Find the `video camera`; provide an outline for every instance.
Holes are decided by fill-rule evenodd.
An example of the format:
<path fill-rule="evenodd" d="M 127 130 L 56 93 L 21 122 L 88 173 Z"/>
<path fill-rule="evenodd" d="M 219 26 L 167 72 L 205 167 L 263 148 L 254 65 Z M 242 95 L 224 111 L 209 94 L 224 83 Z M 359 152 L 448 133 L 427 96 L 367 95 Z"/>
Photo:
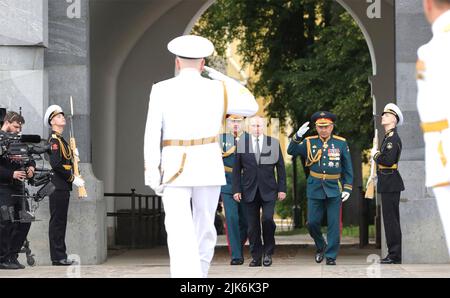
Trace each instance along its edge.
<path fill-rule="evenodd" d="M 37 135 L 29 135 L 13 134 L 0 131 L 0 158 L 6 158 L 12 163 L 20 165 L 20 169 L 24 171 L 29 167 L 31 162 L 37 160 L 42 160 L 41 154 L 50 153 L 51 148 L 47 141 L 42 145 L 41 137 Z M 28 185 L 35 187 L 40 187 L 35 194 L 31 195 L 29 191 L 25 186 L 25 182 L 22 182 L 22 193 L 19 195 L 13 195 L 13 197 L 19 197 L 22 201 L 22 206 L 19 212 L 19 220 L 15 219 L 14 214 L 15 210 L 10 208 L 6 209 L 4 208 L 0 210 L 2 218 L 9 218 L 14 222 L 30 222 L 35 221 L 34 212 L 38 206 L 36 204 L 55 191 L 55 187 L 51 181 L 53 174 L 52 170 L 42 169 L 36 169 L 34 177 L 27 179 Z M 28 209 L 33 212 L 30 213 Z"/>
<path fill-rule="evenodd" d="M 37 135 L 28 135 L 14 134 L 0 131 L 0 157 L 4 157 L 6 154 L 6 157 L 13 161 L 29 161 L 33 159 L 33 155 L 40 155 L 45 153 L 50 152 L 50 144 L 40 145 L 34 145 L 41 143 L 41 137 Z"/>

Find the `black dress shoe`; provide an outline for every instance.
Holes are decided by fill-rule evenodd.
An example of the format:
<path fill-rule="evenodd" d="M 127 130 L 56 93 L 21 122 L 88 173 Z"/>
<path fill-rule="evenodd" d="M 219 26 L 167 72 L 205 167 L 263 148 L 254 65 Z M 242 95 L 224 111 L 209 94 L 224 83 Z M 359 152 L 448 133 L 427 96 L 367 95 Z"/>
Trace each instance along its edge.
<path fill-rule="evenodd" d="M 265 255 L 263 261 L 263 265 L 267 267 L 267 266 L 271 266 L 272 264 L 272 256 L 270 255 Z"/>
<path fill-rule="evenodd" d="M 55 266 L 69 266 L 74 264 L 75 262 L 73 260 L 63 259 L 62 260 L 56 261 L 52 261 L 52 265 Z"/>
<path fill-rule="evenodd" d="M 16 256 L 13 256 L 9 258 L 9 262 L 16 265 L 17 269 L 25 269 L 25 266 L 21 264 L 18 260 L 18 255 L 14 255 Z"/>
<path fill-rule="evenodd" d="M 1 263 L 0 264 L 0 269 L 11 270 L 22 269 L 22 268 L 8 259 Z"/>
<path fill-rule="evenodd" d="M 379 262 L 382 264 L 401 264 L 401 260 L 396 260 L 389 258 L 391 257 L 387 257 L 383 259 Z"/>
<path fill-rule="evenodd" d="M 325 252 L 327 246 L 325 245 L 322 249 L 318 250 L 317 251 L 315 257 L 316 264 L 317 263 L 321 263 L 323 261 Z"/>
<path fill-rule="evenodd" d="M 253 260 L 249 263 L 249 267 L 258 267 L 262 266 L 262 263 L 260 258 L 258 259 L 251 259 Z"/>
<path fill-rule="evenodd" d="M 327 258 L 326 261 L 326 265 L 336 265 L 336 261 L 335 260 L 331 258 Z"/>
<path fill-rule="evenodd" d="M 230 265 L 242 265 L 244 263 L 244 259 L 242 258 L 238 259 L 232 259 L 230 263 Z"/>

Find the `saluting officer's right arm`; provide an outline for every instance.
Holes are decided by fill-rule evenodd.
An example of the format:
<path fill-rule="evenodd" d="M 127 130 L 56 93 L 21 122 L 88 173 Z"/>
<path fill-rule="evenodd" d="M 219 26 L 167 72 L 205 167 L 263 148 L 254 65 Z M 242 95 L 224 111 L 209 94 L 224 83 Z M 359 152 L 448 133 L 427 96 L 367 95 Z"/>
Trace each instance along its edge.
<path fill-rule="evenodd" d="M 215 80 L 222 81 L 225 85 L 228 101 L 226 114 L 232 114 L 246 116 L 251 116 L 255 115 L 258 111 L 259 107 L 253 94 L 244 86 L 235 80 L 212 68 L 205 66 L 205 69 L 208 73 L 209 77 Z"/>
<path fill-rule="evenodd" d="M 246 116 L 251 116 L 255 115 L 258 111 L 259 107 L 254 96 L 247 88 L 243 86 L 239 83 L 231 79 L 224 81 L 227 91 L 228 97 L 228 101 L 227 114 L 232 114 Z"/>
<path fill-rule="evenodd" d="M 145 184 L 154 190 L 160 185 L 161 181 L 160 165 L 161 157 L 162 110 L 162 98 L 160 94 L 159 84 L 154 84 L 151 91 L 144 139 L 144 155 L 145 177 Z"/>

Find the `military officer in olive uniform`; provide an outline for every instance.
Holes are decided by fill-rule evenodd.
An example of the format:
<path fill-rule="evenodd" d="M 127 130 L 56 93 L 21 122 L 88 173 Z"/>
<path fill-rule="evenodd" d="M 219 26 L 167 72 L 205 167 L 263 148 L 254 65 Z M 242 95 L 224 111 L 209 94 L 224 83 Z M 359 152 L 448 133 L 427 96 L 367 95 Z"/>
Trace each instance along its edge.
<path fill-rule="evenodd" d="M 73 175 L 72 166 L 72 162 L 73 154 L 78 155 L 77 152 L 72 152 L 71 148 L 62 135 L 66 122 L 61 106 L 53 105 L 47 109 L 44 119 L 45 124 L 52 129 L 51 135 L 49 139 L 51 146 L 51 152 L 49 155 L 50 164 L 53 172 L 52 182 L 56 188 L 53 194 L 49 196 L 50 219 L 49 226 L 49 240 L 52 265 L 57 266 L 66 266 L 74 264 L 72 260 L 67 259 L 65 240 L 70 193 L 73 183 L 78 187 L 84 186 L 84 180 Z"/>
<path fill-rule="evenodd" d="M 352 191 L 353 173 L 349 148 L 345 139 L 339 136 L 332 134 L 336 117 L 335 115 L 329 112 L 318 112 L 312 115 L 311 121 L 316 124 L 317 135 L 301 139 L 308 129 L 309 122 L 304 123 L 299 130 L 293 137 L 288 148 L 288 154 L 295 156 L 301 155 L 306 161 L 306 165 L 311 170 L 307 180 L 308 215 L 307 226 L 310 234 L 314 240 L 317 250 L 315 257 L 316 262 L 321 263 L 325 255 L 327 265 L 336 265 L 336 260 L 340 244 L 340 225 L 341 201 L 344 202 L 349 198 Z M 321 223 L 325 210 L 327 213 L 327 221 L 328 225 L 327 236 L 327 245 L 321 233 Z"/>
<path fill-rule="evenodd" d="M 236 145 L 243 133 L 241 130 L 244 117 L 239 115 L 227 115 L 227 127 L 229 131 L 221 135 L 220 138 L 222 149 L 222 156 L 224 164 L 226 180 L 227 184 L 222 186 L 221 191 L 225 211 L 226 223 L 226 229 L 227 237 L 231 259 L 230 265 L 241 265 L 244 263 L 243 252 L 243 248 L 247 238 L 247 227 L 248 229 L 247 219 L 245 215 L 245 204 L 238 202 L 233 199 L 232 182 L 232 174 L 235 161 Z"/>
<path fill-rule="evenodd" d="M 403 115 L 399 108 L 394 104 L 390 103 L 384 109 L 381 123 L 385 129 L 385 136 L 380 151 L 372 150 L 372 155 L 374 160 L 377 164 L 377 175 L 378 179 L 377 188 L 377 192 L 381 194 L 383 219 L 388 249 L 388 256 L 380 261 L 383 264 L 397 264 L 401 263 L 401 248 L 402 236 L 401 232 L 399 211 L 400 193 L 405 189 L 402 179 L 398 170 L 398 163 L 401 155 L 402 145 L 400 138 L 397 132 L 396 126 L 403 124 Z"/>

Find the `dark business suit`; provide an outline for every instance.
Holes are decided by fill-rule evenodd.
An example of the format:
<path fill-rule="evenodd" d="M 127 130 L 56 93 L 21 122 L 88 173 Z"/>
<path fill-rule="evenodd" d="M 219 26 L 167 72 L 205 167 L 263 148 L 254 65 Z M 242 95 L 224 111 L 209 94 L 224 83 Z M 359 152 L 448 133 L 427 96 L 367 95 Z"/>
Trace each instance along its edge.
<path fill-rule="evenodd" d="M 275 247 L 275 240 L 274 236 L 276 227 L 275 223 L 273 219 L 275 203 L 279 192 L 286 192 L 286 175 L 284 161 L 280 146 L 278 140 L 261 134 L 260 139 L 263 143 L 260 156 L 257 159 L 257 152 L 254 152 L 253 139 L 248 133 L 238 142 L 235 163 L 233 170 L 233 194 L 242 193 L 242 202 L 246 204 L 247 208 L 248 230 L 250 246 L 250 251 L 253 259 L 261 259 L 262 255 L 272 255 Z M 264 245 L 261 240 L 261 219 L 262 221 L 262 233 Z M 275 177 L 275 169 L 276 167 L 277 179 Z M 262 206 L 262 219 L 260 212 Z"/>

